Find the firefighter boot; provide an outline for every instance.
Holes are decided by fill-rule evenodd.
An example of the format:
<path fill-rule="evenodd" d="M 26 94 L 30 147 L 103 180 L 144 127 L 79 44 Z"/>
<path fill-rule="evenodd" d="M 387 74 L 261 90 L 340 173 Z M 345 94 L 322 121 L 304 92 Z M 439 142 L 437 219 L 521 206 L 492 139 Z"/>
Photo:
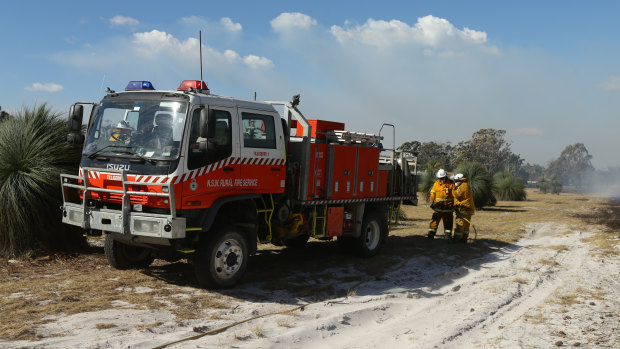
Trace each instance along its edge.
<path fill-rule="evenodd" d="M 433 230 L 429 230 L 427 236 L 428 239 L 433 240 L 435 236 L 436 232 Z"/>

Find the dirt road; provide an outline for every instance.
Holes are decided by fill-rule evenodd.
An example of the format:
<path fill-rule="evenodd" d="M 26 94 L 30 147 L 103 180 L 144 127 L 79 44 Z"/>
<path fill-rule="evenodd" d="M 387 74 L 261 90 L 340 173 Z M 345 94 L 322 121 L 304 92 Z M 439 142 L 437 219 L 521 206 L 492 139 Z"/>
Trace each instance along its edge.
<path fill-rule="evenodd" d="M 620 275 L 617 233 L 598 233 L 599 226 L 587 226 L 546 221 L 524 224 L 524 237 L 515 243 L 504 243 L 483 239 L 465 246 L 449 244 L 444 240 L 427 241 L 422 234 L 398 233 L 391 237 L 381 256 L 366 261 L 339 253 L 334 242 L 311 242 L 306 250 L 264 249 L 255 257 L 242 284 L 230 291 L 213 293 L 198 289 L 191 282 L 191 266 L 176 264 L 169 267 L 152 267 L 150 271 L 129 276 L 159 281 L 159 285 L 134 283 L 120 278 L 123 274 L 108 268 L 100 257 L 89 268 L 102 271 L 101 288 L 92 289 L 93 297 L 107 283 L 111 283 L 116 296 L 127 293 L 137 296 L 152 296 L 149 301 L 112 299 L 103 310 L 48 314 L 32 331 L 35 335 L 26 340 L 0 339 L 0 347 L 154 348 L 163 345 L 172 348 L 457 348 L 546 348 L 555 347 L 620 348 Z M 36 298 L 37 290 L 10 293 L 14 300 L 30 298 L 42 304 L 59 301 Z M 221 301 L 201 308 L 196 300 L 180 312 L 175 310 L 183 299 L 209 299 Z M 55 292 L 61 294 L 64 286 L 55 281 Z M 71 284 L 73 273 L 68 273 L 65 283 Z M 423 226 L 425 221 L 420 219 L 414 226 Z M 161 292 L 162 286 L 168 290 L 164 297 Z M 195 316 L 179 316 L 193 312 Z M 87 294 L 80 301 L 88 301 Z"/>

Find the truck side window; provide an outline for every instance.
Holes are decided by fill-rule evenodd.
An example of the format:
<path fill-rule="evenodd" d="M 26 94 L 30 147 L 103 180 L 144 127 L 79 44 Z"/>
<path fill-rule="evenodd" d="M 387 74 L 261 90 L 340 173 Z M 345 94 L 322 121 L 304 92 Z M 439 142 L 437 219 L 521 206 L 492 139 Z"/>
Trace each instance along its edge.
<path fill-rule="evenodd" d="M 249 148 L 263 148 L 276 149 L 276 137 L 275 133 L 274 120 L 273 116 L 242 112 L 243 136 L 244 147 Z"/>
<path fill-rule="evenodd" d="M 215 110 L 216 120 L 216 126 L 214 138 L 208 139 L 200 138 L 200 110 L 198 109 L 193 112 L 190 134 L 188 157 L 188 169 L 194 169 L 208 165 L 229 157 L 232 153 L 232 140 L 231 117 L 230 112 L 219 110 Z M 206 150 L 201 150 L 199 145 L 201 141 L 206 141 Z"/>

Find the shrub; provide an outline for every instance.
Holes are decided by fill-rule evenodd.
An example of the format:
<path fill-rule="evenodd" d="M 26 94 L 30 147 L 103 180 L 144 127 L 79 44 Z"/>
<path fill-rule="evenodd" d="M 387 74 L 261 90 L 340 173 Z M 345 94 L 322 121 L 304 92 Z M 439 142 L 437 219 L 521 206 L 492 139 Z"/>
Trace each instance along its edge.
<path fill-rule="evenodd" d="M 76 230 L 62 224 L 59 207 L 62 201 L 59 173 L 66 171 L 76 173 L 80 158 L 80 150 L 66 148 L 67 127 L 65 122 L 45 104 L 29 109 L 25 107 L 13 117 L 7 119 L 0 123 L 0 254 L 7 256 L 17 256 L 42 245 L 52 248 L 68 248 L 77 247 L 84 244 L 85 240 L 80 234 L 74 234 Z"/>
<path fill-rule="evenodd" d="M 493 181 L 491 176 L 487 170 L 480 163 L 470 162 L 459 165 L 455 171 L 455 173 L 461 173 L 468 178 L 468 183 L 471 188 L 476 208 L 480 208 L 484 206 L 491 206 L 495 205 L 497 200 L 493 194 Z"/>
<path fill-rule="evenodd" d="M 435 173 L 433 168 L 429 166 L 426 170 L 422 176 L 421 181 L 418 188 L 425 200 L 428 202 L 430 197 L 430 192 L 436 180 Z"/>
<path fill-rule="evenodd" d="M 562 182 L 560 178 L 556 175 L 553 175 L 549 183 L 550 192 L 553 194 L 559 195 L 559 194 L 562 190 Z"/>
<path fill-rule="evenodd" d="M 518 178 L 509 172 L 497 172 L 493 177 L 493 191 L 495 195 L 499 200 L 512 201 L 522 201 L 526 199 L 525 185 L 524 185 L 522 180 Z"/>
<path fill-rule="evenodd" d="M 550 190 L 550 182 L 546 180 L 544 176 L 540 177 L 542 178 L 539 178 L 536 185 L 540 192 L 544 194 L 548 193 Z"/>

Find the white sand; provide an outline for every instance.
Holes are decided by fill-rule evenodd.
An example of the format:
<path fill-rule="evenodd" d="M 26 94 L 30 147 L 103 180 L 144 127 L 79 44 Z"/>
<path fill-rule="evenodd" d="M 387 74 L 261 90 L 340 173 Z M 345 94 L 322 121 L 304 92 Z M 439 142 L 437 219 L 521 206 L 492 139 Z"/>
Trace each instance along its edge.
<path fill-rule="evenodd" d="M 617 256 L 604 258 L 597 256 L 592 246 L 581 241 L 591 233 L 580 232 L 552 223 L 540 223 L 529 226 L 530 235 L 508 248 L 501 248 L 479 260 L 470 260 L 464 266 L 453 256 L 421 257 L 403 261 L 380 280 L 362 280 L 350 296 L 311 304 L 289 315 L 268 315 L 230 328 L 223 332 L 176 344 L 170 348 L 427 348 L 549 348 L 557 345 L 596 348 L 620 348 L 620 270 Z M 123 310 L 117 309 L 60 317 L 38 329 L 44 338 L 36 342 L 20 341 L 0 342 L 0 347 L 151 348 L 229 325 L 259 315 L 269 314 L 295 308 L 298 304 L 286 304 L 280 301 L 280 295 L 275 294 L 261 302 L 241 302 L 221 314 L 221 318 L 176 322 L 173 315 L 164 311 Z M 244 292 L 264 296 L 264 291 L 240 285 Z M 98 329 L 103 324 L 114 324 L 115 327 Z M 463 248 L 477 248 L 474 243 Z"/>

